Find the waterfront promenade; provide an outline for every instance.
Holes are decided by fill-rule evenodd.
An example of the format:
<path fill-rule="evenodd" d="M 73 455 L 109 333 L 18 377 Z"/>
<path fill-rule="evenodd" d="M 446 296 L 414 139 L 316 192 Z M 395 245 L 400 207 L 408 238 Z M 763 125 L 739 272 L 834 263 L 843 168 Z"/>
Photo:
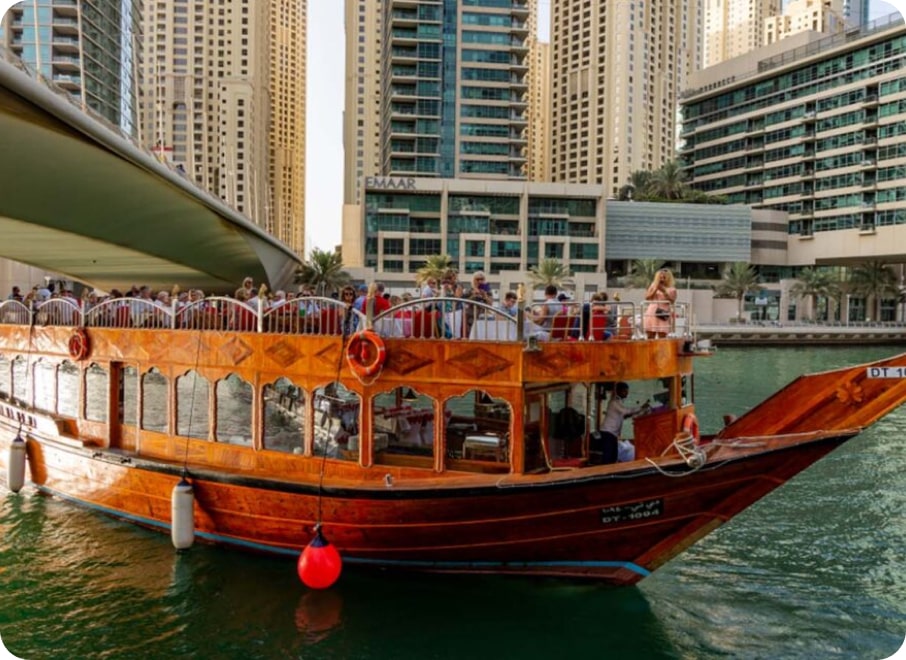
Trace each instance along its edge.
<path fill-rule="evenodd" d="M 741 324 L 729 323 L 720 324 L 712 323 L 698 325 L 693 329 L 698 339 L 708 339 L 718 346 L 725 345 L 794 345 L 798 344 L 829 345 L 891 344 L 906 343 L 906 323 L 843 323 L 835 322 L 825 323 L 756 321 Z"/>

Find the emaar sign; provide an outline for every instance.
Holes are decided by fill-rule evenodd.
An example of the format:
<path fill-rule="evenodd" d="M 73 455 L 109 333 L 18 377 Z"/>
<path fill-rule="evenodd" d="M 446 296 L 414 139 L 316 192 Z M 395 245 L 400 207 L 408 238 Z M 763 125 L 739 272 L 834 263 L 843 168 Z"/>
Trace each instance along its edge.
<path fill-rule="evenodd" d="M 408 190 L 412 191 L 417 190 L 415 178 L 372 177 L 365 177 L 365 185 L 367 189 L 388 190 Z"/>

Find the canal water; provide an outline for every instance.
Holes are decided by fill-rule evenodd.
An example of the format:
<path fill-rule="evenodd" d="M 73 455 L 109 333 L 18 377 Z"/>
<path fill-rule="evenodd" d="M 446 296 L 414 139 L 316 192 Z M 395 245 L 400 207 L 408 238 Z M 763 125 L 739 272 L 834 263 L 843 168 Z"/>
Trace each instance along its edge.
<path fill-rule="evenodd" d="M 297 581 L 294 562 L 204 546 L 176 555 L 167 536 L 142 530 L 28 491 L 0 496 L 0 636 L 8 649 L 22 658 L 335 658 L 339 659 L 460 658 L 848 658 L 876 660 L 890 656 L 903 642 L 906 626 L 906 410 L 904 406 L 634 587 L 616 588 L 542 580 L 404 575 L 348 569 L 329 592 L 309 592 Z M 808 348 L 723 349 L 698 363 L 695 392 L 703 429 L 716 430 L 723 413 L 740 414 L 801 373 L 890 356 L 897 348 Z"/>

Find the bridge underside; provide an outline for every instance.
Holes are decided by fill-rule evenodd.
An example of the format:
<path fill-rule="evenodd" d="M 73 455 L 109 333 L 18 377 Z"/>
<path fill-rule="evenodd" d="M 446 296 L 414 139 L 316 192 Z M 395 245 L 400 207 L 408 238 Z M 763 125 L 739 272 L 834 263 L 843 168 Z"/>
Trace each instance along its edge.
<path fill-rule="evenodd" d="M 104 290 L 144 283 L 157 288 L 198 287 L 209 291 L 232 291 L 248 275 L 277 287 L 287 285 L 298 262 L 293 252 L 214 198 L 196 189 L 191 183 L 97 122 L 82 114 L 70 103 L 5 62 L 0 62 L 0 256 L 58 273 Z"/>

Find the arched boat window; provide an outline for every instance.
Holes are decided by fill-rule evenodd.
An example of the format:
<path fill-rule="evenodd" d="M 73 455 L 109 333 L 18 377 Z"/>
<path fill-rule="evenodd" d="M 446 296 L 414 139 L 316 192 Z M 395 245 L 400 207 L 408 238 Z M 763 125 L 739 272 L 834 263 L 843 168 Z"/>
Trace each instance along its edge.
<path fill-rule="evenodd" d="M 374 442 L 373 440 L 374 463 L 395 465 L 403 462 L 399 457 L 425 457 L 432 460 L 414 463 L 418 466 L 434 468 L 434 432 L 436 424 L 436 412 L 435 400 L 409 387 L 398 387 L 393 390 L 379 394 L 374 398 L 372 423 Z"/>
<path fill-rule="evenodd" d="M 315 390 L 313 397 L 314 427 L 314 440 L 313 455 L 317 457 L 327 456 L 333 458 L 359 462 L 359 420 L 361 404 L 359 395 L 349 390 L 339 382 L 334 382 Z"/>
<path fill-rule="evenodd" d="M 85 373 L 85 418 L 90 421 L 101 422 L 107 422 L 108 402 L 108 374 L 106 370 L 96 363 L 92 363 L 87 369 Z"/>
<path fill-rule="evenodd" d="M 79 396 L 81 380 L 79 366 L 71 361 L 65 360 L 60 364 L 57 375 L 57 411 L 60 415 L 73 418 L 79 418 Z"/>
<path fill-rule="evenodd" d="M 17 401 L 24 403 L 29 403 L 26 359 L 22 356 L 17 356 L 12 363 L 12 398 Z"/>
<path fill-rule="evenodd" d="M 252 403 L 254 392 L 251 384 L 234 374 L 230 374 L 225 378 L 216 382 L 216 440 L 219 442 L 252 447 Z"/>
<path fill-rule="evenodd" d="M 11 361 L 4 356 L 0 356 L 0 396 L 7 398 L 9 398 L 11 394 Z"/>
<path fill-rule="evenodd" d="M 177 435 L 207 440 L 209 436 L 209 411 L 210 389 L 209 381 L 194 370 L 190 371 L 176 378 L 177 410 Z"/>
<path fill-rule="evenodd" d="M 136 367 L 129 365 L 125 365 L 122 370 L 120 381 L 120 423 L 128 425 L 135 426 L 137 422 L 138 398 L 138 371 Z"/>
<path fill-rule="evenodd" d="M 492 397 L 488 392 L 481 390 L 471 390 L 460 397 L 452 397 L 445 402 L 444 410 L 446 449 L 445 463 L 448 469 L 482 470 L 481 465 L 473 462 L 507 465 L 509 460 L 509 440 L 511 408 L 506 400 Z"/>
<path fill-rule="evenodd" d="M 142 429 L 166 434 L 168 430 L 168 380 L 157 368 L 151 368 L 142 378 Z"/>
<path fill-rule="evenodd" d="M 39 360 L 34 366 L 35 401 L 34 404 L 37 409 L 49 412 L 55 411 L 56 387 L 55 380 L 56 370 L 56 366 L 45 360 Z"/>
<path fill-rule="evenodd" d="M 299 454 L 304 452 L 304 422 L 306 418 L 306 393 L 287 378 L 281 377 L 272 384 L 264 385 L 264 449 Z"/>

